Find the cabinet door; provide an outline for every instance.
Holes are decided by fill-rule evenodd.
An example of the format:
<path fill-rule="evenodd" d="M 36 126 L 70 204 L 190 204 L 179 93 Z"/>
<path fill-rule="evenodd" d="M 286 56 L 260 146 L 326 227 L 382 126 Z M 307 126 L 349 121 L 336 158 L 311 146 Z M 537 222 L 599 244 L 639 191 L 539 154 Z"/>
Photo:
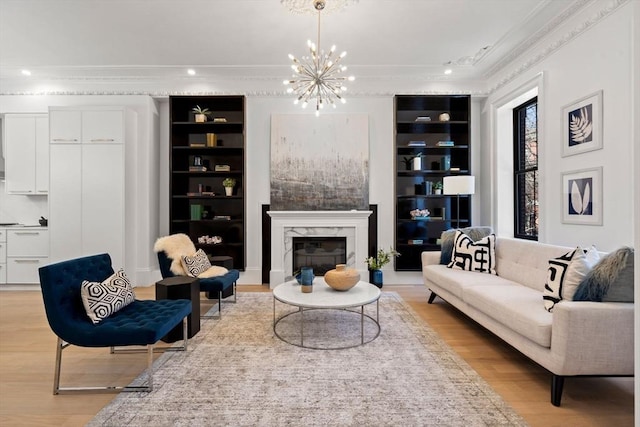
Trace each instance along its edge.
<path fill-rule="evenodd" d="M 48 117 L 39 117 L 35 119 L 35 190 L 36 194 L 45 194 L 48 192 L 49 182 L 49 128 Z"/>
<path fill-rule="evenodd" d="M 81 224 L 82 220 L 81 201 L 81 171 L 82 153 L 80 144 L 51 144 L 50 149 L 50 169 L 49 222 L 50 244 L 50 256 L 53 262 L 77 257 L 82 255 L 82 245 Z"/>
<path fill-rule="evenodd" d="M 6 189 L 8 193 L 17 194 L 34 194 L 35 190 L 35 139 L 36 133 L 35 120 L 34 116 L 5 115 L 6 161 Z"/>
<path fill-rule="evenodd" d="M 112 264 L 114 268 L 124 267 L 124 175 L 124 147 L 120 144 L 104 144 L 83 144 L 82 175 L 82 235 L 83 249 L 85 254 L 109 253 L 112 259 Z"/>
<path fill-rule="evenodd" d="M 81 143 L 81 112 L 72 110 L 53 110 L 50 110 L 49 115 L 50 124 L 49 133 L 51 143 Z"/>
<path fill-rule="evenodd" d="M 86 143 L 123 143 L 123 110 L 97 110 L 95 111 L 83 111 L 82 116 L 82 140 Z"/>

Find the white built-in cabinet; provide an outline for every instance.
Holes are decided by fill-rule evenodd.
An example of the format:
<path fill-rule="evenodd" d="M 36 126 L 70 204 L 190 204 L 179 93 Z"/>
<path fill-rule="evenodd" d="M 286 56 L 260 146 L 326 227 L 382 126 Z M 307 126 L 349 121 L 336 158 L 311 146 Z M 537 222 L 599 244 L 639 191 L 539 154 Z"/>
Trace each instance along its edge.
<path fill-rule="evenodd" d="M 7 281 L 7 276 L 6 253 L 6 229 L 0 227 L 0 284 L 5 284 Z"/>
<path fill-rule="evenodd" d="M 49 237 L 48 230 L 40 227 L 25 227 L 23 228 L 10 228 L 6 230 L 7 235 L 6 239 L 7 243 L 6 260 L 7 265 L 6 282 L 10 284 L 35 284 L 39 283 L 39 276 L 38 269 L 48 263 L 49 243 Z"/>
<path fill-rule="evenodd" d="M 51 107 L 49 111 L 50 127 L 50 176 L 49 209 L 50 255 L 52 262 L 105 252 L 110 254 L 114 268 L 124 267 L 126 259 L 125 212 L 125 145 L 135 141 L 127 141 L 127 136 L 135 134 L 126 128 L 133 126 L 132 112 L 122 107 L 85 107 L 81 108 Z M 136 249 L 130 248 L 131 253 Z"/>
<path fill-rule="evenodd" d="M 4 118 L 5 164 L 6 191 L 10 194 L 39 195 L 46 195 L 48 191 L 49 173 L 49 130 L 47 114 L 5 114 Z"/>

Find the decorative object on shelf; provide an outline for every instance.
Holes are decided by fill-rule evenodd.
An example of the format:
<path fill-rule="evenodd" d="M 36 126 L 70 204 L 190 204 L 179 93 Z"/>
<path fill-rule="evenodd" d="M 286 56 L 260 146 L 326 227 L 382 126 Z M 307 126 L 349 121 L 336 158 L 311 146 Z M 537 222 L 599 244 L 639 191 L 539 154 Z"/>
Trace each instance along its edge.
<path fill-rule="evenodd" d="M 446 122 L 450 120 L 450 117 L 449 113 L 444 112 L 439 115 L 439 121 Z"/>
<path fill-rule="evenodd" d="M 219 172 L 228 172 L 231 170 L 229 165 L 215 165 L 214 167 L 214 171 Z"/>
<path fill-rule="evenodd" d="M 207 133 L 206 136 L 206 146 L 209 147 L 213 147 L 217 146 L 217 135 L 214 133 Z"/>
<path fill-rule="evenodd" d="M 42 215 L 38 221 L 41 227 L 42 225 L 43 227 L 48 225 L 48 220 L 44 217 Z"/>
<path fill-rule="evenodd" d="M 195 116 L 195 122 L 198 123 L 203 123 L 207 121 L 207 118 L 211 113 L 208 108 L 202 108 L 198 105 L 191 110 L 194 112 Z"/>
<path fill-rule="evenodd" d="M 390 247 L 389 251 L 386 251 L 381 248 L 378 250 L 375 257 L 368 257 L 365 261 L 370 272 L 370 277 L 371 283 L 375 285 L 380 288 L 383 286 L 383 280 L 382 267 L 389 263 L 393 257 L 397 257 L 402 255 L 391 247 Z"/>
<path fill-rule="evenodd" d="M 602 167 L 571 171 L 562 173 L 562 193 L 563 197 L 562 208 L 562 222 L 570 224 L 595 225 L 602 225 L 602 213 L 603 209 L 602 204 L 603 197 L 602 186 Z"/>
<path fill-rule="evenodd" d="M 428 218 L 430 214 L 430 213 L 429 209 L 414 209 L 409 212 L 411 216 L 411 218 L 415 220 L 418 219 Z"/>
<path fill-rule="evenodd" d="M 414 156 L 407 157 L 403 157 L 403 159 L 402 159 L 405 164 L 406 170 L 412 170 L 412 165 L 414 160 L 417 156 L 419 157 L 420 155 L 412 155 Z"/>
<path fill-rule="evenodd" d="M 439 181 L 434 184 L 433 185 L 434 194 L 438 195 L 442 194 L 443 187 L 443 183 Z"/>
<path fill-rule="evenodd" d="M 562 156 L 564 157 L 603 148 L 602 137 L 602 126 L 603 118 L 602 99 L 603 91 L 600 90 L 563 107 L 562 109 L 563 135 Z"/>
<path fill-rule="evenodd" d="M 302 102 L 302 107 L 306 108 L 310 100 L 315 98 L 316 108 L 316 116 L 320 114 L 320 109 L 324 108 L 325 104 L 329 104 L 335 108 L 335 101 L 346 102 L 342 94 L 346 89 L 343 82 L 355 80 L 353 76 L 345 76 L 341 74 L 348 68 L 340 63 L 341 59 L 346 55 L 346 51 L 337 56 L 333 55 L 335 51 L 335 45 L 326 53 L 320 47 L 320 20 L 321 12 L 326 6 L 326 0 L 313 0 L 313 6 L 317 12 L 318 18 L 317 45 L 308 40 L 308 44 L 310 52 L 310 57 L 304 56 L 299 60 L 290 53 L 289 57 L 293 62 L 292 67 L 294 74 L 291 80 L 285 80 L 284 84 L 289 86 L 286 93 L 294 93 L 297 97 L 294 103 Z"/>
<path fill-rule="evenodd" d="M 456 195 L 457 205 L 456 214 L 457 212 L 456 227 L 460 227 L 460 206 L 459 201 L 460 195 L 471 195 L 475 193 L 475 177 L 470 175 L 462 175 L 458 176 L 448 176 L 443 178 L 443 186 L 444 194 L 451 195 Z"/>
<path fill-rule="evenodd" d="M 233 195 L 233 189 L 236 184 L 236 180 L 233 178 L 228 177 L 223 180 L 223 185 L 225 189 L 225 193 L 228 197 Z"/>
<path fill-rule="evenodd" d="M 200 220 L 202 217 L 202 209 L 203 211 L 202 205 L 198 204 L 194 204 L 190 206 L 190 219 L 193 220 Z"/>
<path fill-rule="evenodd" d="M 444 155 L 443 157 L 442 155 L 440 166 L 441 164 L 441 170 L 449 170 L 451 167 L 451 156 L 449 155 Z"/>
<path fill-rule="evenodd" d="M 218 244 L 222 243 L 222 237 L 218 236 L 214 236 L 210 237 L 209 235 L 206 235 L 198 237 L 198 243 L 201 244 Z"/>
<path fill-rule="evenodd" d="M 301 291 L 304 293 L 308 293 L 312 292 L 313 288 L 313 284 L 314 274 L 312 267 L 302 267 L 300 270 L 300 278 L 299 282 L 301 286 Z"/>
<path fill-rule="evenodd" d="M 422 156 L 423 155 L 419 154 L 415 156 L 414 156 L 412 160 L 412 169 L 418 171 L 418 170 L 422 170 Z"/>
<path fill-rule="evenodd" d="M 335 269 L 330 270 L 325 273 L 324 278 L 325 282 L 332 288 L 339 291 L 346 291 L 350 289 L 358 283 L 360 279 L 360 274 L 354 268 L 346 268 L 346 264 L 337 264 Z"/>

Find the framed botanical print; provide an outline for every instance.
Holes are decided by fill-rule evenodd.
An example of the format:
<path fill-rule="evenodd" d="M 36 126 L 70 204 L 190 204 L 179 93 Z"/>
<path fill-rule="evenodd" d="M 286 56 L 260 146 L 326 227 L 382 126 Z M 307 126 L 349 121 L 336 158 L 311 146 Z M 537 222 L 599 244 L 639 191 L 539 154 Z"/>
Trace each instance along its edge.
<path fill-rule="evenodd" d="M 602 215 L 603 209 L 602 202 L 603 198 L 602 171 L 602 167 L 587 169 L 566 172 L 562 174 L 562 222 L 570 224 L 597 225 L 602 225 L 603 221 Z"/>
<path fill-rule="evenodd" d="M 602 135 L 603 126 L 602 121 L 602 90 L 594 93 L 563 107 L 562 110 L 562 156 L 565 157 L 603 148 Z"/>

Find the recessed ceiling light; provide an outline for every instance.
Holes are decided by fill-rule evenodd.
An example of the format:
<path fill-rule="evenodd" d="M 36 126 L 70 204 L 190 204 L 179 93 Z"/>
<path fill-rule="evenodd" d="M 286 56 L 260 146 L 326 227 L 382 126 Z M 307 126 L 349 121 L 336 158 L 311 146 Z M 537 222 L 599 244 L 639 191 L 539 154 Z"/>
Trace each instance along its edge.
<path fill-rule="evenodd" d="M 188 74 L 194 76 L 192 75 L 196 75 L 196 71 L 193 69 L 188 69 L 187 72 Z"/>
<path fill-rule="evenodd" d="M 452 69 L 445 69 L 444 73 L 445 75 L 449 75 L 452 74 Z"/>
<path fill-rule="evenodd" d="M 31 74 L 32 73 L 28 70 L 26 69 L 22 69 L 24 70 L 21 70 L 21 74 L 25 76 L 30 76 Z"/>

